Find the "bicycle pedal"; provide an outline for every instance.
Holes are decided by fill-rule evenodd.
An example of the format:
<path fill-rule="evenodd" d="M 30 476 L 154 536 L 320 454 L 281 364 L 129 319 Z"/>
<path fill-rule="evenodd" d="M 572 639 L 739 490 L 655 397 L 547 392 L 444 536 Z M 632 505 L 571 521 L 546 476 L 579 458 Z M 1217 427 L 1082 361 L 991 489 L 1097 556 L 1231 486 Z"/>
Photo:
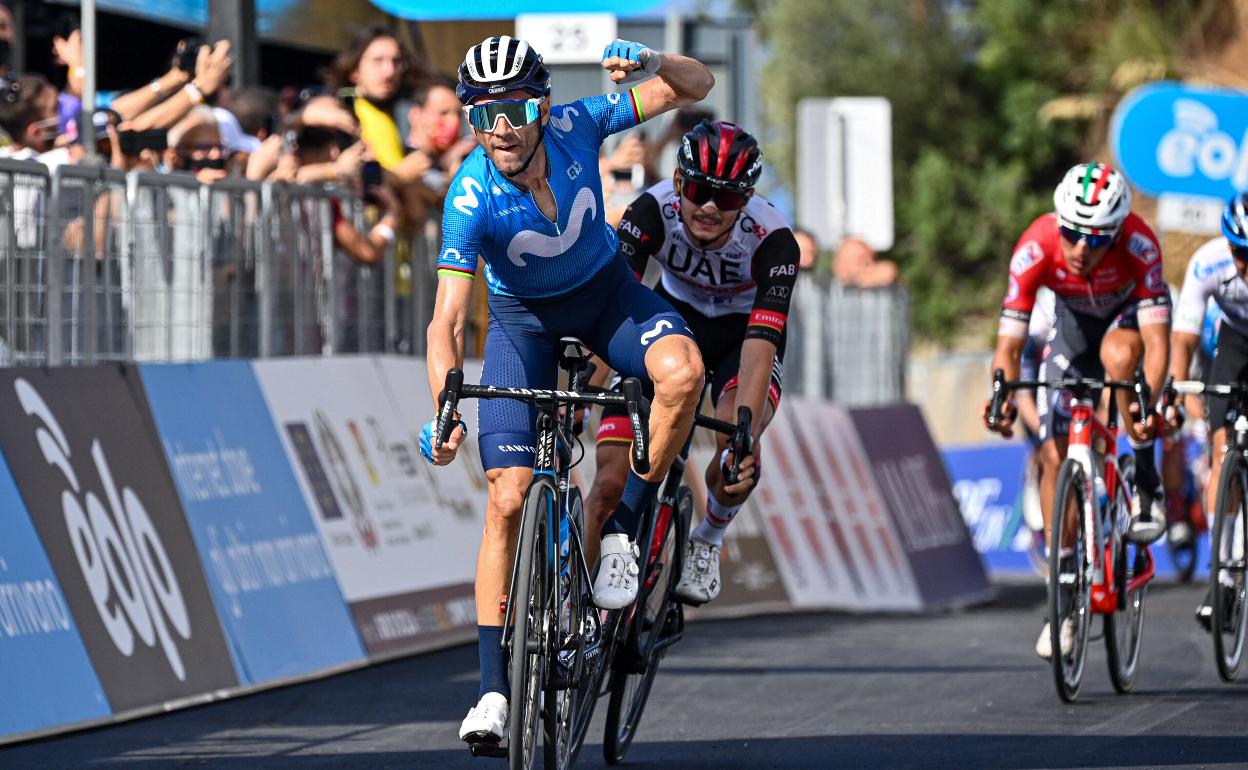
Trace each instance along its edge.
<path fill-rule="evenodd" d="M 463 741 L 468 745 L 468 750 L 474 756 L 491 756 L 498 759 L 507 759 L 507 747 L 495 736 L 486 734 L 468 735 Z"/>
<path fill-rule="evenodd" d="M 471 742 L 468 744 L 470 752 L 474 757 L 484 757 L 506 759 L 509 753 L 507 748 L 502 746 L 499 742 L 478 741 L 480 742 Z"/>

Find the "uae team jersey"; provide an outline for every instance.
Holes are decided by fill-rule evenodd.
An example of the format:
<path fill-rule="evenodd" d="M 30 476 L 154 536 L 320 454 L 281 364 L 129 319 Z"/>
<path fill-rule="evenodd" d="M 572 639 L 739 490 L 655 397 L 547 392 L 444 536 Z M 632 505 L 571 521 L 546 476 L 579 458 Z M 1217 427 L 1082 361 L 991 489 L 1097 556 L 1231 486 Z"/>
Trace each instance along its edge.
<path fill-rule="evenodd" d="M 1003 304 L 999 329 L 1001 335 L 1022 338 L 1027 337 L 1028 323 L 1040 286 L 1046 286 L 1054 291 L 1058 310 L 1108 321 L 1133 302 L 1139 307 L 1139 324 L 1164 323 L 1169 321 L 1170 298 L 1163 274 L 1161 251 L 1156 237 L 1144 220 L 1133 213 L 1129 214 L 1118 237 L 1089 275 L 1082 277 L 1071 273 L 1062 254 L 1056 214 L 1049 213 L 1036 219 L 1020 238 L 1010 262 L 1008 291 Z"/>
<path fill-rule="evenodd" d="M 438 261 L 439 275 L 475 276 L 480 256 L 490 293 L 531 299 L 563 294 L 583 284 L 615 257 L 618 243 L 614 229 L 606 222 L 599 169 L 599 149 L 606 136 L 635 126 L 644 120 L 634 89 L 626 93 L 612 93 L 553 107 L 543 138 L 547 160 L 547 178 L 558 208 L 555 222 L 543 215 L 530 193 L 517 187 L 495 167 L 481 146 L 472 152 L 460 167 L 447 192 L 443 216 L 443 242 Z"/>
<path fill-rule="evenodd" d="M 747 337 L 759 336 L 777 343 L 787 321 L 790 299 L 798 271 L 799 249 L 790 227 L 781 214 L 761 196 L 753 195 L 739 214 L 725 243 L 714 250 L 704 249 L 690 238 L 680 216 L 681 200 L 670 179 L 650 187 L 627 209 L 619 227 L 620 249 L 638 276 L 644 275 L 648 260 L 653 257 L 661 267 L 661 284 L 666 293 L 708 318 L 749 313 Z"/>
<path fill-rule="evenodd" d="M 1224 322 L 1248 337 L 1248 284 L 1239 276 L 1226 238 L 1218 238 L 1208 242 L 1196 251 L 1189 263 L 1175 312 L 1173 331 L 1202 335 L 1208 300 L 1212 297 L 1224 315 Z"/>

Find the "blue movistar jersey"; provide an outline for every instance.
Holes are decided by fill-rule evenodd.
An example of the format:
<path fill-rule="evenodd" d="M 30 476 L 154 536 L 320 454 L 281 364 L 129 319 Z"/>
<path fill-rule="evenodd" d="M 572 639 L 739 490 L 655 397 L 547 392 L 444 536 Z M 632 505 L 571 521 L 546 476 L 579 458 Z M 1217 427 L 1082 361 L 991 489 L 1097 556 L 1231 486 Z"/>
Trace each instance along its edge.
<path fill-rule="evenodd" d="M 543 215 L 530 193 L 515 186 L 490 160 L 480 146 L 464 161 L 449 188 L 443 212 L 443 242 L 438 261 L 439 275 L 475 276 L 479 256 L 484 260 L 487 285 L 492 293 L 520 297 L 545 297 L 565 293 L 584 283 L 614 258 L 618 244 L 615 230 L 606 222 L 599 166 L 599 150 L 605 136 L 636 126 L 645 119 L 634 88 L 625 94 L 612 93 L 553 107 L 544 135 L 548 180 L 557 205 L 556 222 Z"/>

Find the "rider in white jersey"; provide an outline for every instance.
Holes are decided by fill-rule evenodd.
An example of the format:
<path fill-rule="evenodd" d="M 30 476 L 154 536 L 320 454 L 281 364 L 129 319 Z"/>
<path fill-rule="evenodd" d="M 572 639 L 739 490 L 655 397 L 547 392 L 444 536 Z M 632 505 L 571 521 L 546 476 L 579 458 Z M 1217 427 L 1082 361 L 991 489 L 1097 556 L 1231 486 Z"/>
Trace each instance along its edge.
<path fill-rule="evenodd" d="M 661 266 L 661 282 L 655 291 L 678 311 L 694 334 L 710 379 L 712 400 L 718 419 L 735 423 L 738 404 L 751 407 L 755 446 L 778 405 L 781 391 L 785 328 L 801 254 L 790 226 L 772 204 L 752 193 L 763 164 L 756 140 L 734 124 L 705 122 L 688 132 L 681 142 L 675 178 L 652 186 L 630 206 L 618 228 L 621 250 L 640 277 L 651 258 Z M 756 456 L 741 458 L 742 477 L 730 485 L 722 468 L 729 462 L 728 436 L 718 435 L 718 451 L 706 470 L 708 496 L 705 519 L 691 532 L 676 594 L 693 605 L 713 600 L 720 593 L 719 557 L 725 531 L 759 479 Z M 628 463 L 628 418 L 621 410 L 606 408 L 599 426 L 595 482 L 586 505 L 590 531 L 604 520 L 620 496 Z"/>
<path fill-rule="evenodd" d="M 1191 257 L 1180 294 L 1172 326 L 1170 374 L 1177 380 L 1187 379 L 1193 356 L 1199 347 L 1209 300 L 1213 299 L 1224 315 L 1218 333 L 1218 341 L 1206 380 L 1209 384 L 1223 384 L 1248 380 L 1248 284 L 1244 278 L 1248 273 L 1248 192 L 1233 197 L 1225 207 L 1222 220 L 1223 237 L 1208 241 Z M 1235 415 L 1228 412 L 1228 402 L 1221 398 L 1211 398 L 1206 406 L 1212 438 L 1212 459 L 1210 480 L 1206 487 L 1206 511 L 1214 511 L 1221 467 L 1227 444 L 1227 426 L 1234 421 Z M 1212 629 L 1212 589 L 1196 611 L 1197 620 L 1207 629 Z M 1230 586 L 1222 586 L 1222 590 L 1235 590 Z"/>

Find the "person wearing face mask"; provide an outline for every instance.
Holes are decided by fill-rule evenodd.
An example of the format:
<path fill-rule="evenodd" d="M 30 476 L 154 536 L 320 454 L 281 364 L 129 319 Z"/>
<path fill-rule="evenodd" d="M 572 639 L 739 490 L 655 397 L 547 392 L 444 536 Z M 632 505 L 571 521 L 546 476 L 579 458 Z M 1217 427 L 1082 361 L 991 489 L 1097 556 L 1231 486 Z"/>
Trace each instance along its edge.
<path fill-rule="evenodd" d="M 450 180 L 464 159 L 478 145 L 474 137 L 464 135 L 462 107 L 455 93 L 455 80 L 438 76 L 426 81 L 413 94 L 413 103 L 408 115 L 410 126 L 408 145 L 416 152 L 423 154 L 429 161 L 429 169 L 422 177 L 425 186 L 439 196 L 444 195 Z"/>
<path fill-rule="evenodd" d="M 10 137 L 12 143 L 0 149 L 0 157 L 23 160 L 39 160 L 51 169 L 72 160 L 68 148 L 55 146 L 59 135 L 58 92 L 46 79 L 37 75 L 25 75 L 0 85 L 0 126 Z"/>
<path fill-rule="evenodd" d="M 169 131 L 168 148 L 165 153 L 165 165 L 171 171 L 184 171 L 192 173 L 202 184 L 210 184 L 226 177 L 227 162 L 218 122 L 212 108 L 201 106 L 193 109 Z"/>

